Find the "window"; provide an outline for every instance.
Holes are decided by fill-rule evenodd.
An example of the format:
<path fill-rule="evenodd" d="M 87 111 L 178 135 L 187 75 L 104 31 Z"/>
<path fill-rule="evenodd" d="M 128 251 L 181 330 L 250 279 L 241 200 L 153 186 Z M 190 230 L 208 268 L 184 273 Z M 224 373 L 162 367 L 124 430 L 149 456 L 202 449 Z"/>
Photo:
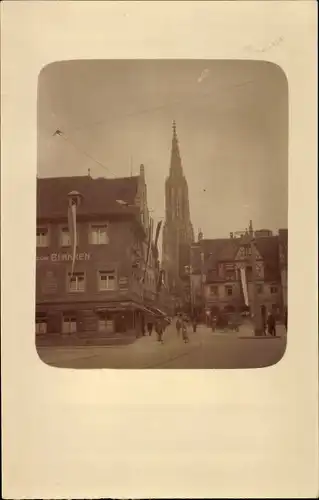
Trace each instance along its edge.
<path fill-rule="evenodd" d="M 36 334 L 43 334 L 47 333 L 47 322 L 46 318 L 42 317 L 37 317 L 36 320 Z"/>
<path fill-rule="evenodd" d="M 60 240 L 61 244 L 62 247 L 66 247 L 71 246 L 71 242 L 70 233 L 68 227 L 62 227 L 61 230 Z M 78 235 L 78 231 L 76 235 L 77 243 L 77 245 L 79 240 Z"/>
<path fill-rule="evenodd" d="M 236 279 L 235 271 L 230 269 L 226 269 L 225 274 L 225 276 L 226 280 L 233 281 Z"/>
<path fill-rule="evenodd" d="M 85 288 L 85 277 L 84 272 L 77 272 L 76 274 L 75 272 L 71 278 L 71 273 L 68 274 L 68 288 L 69 292 L 83 292 Z"/>
<path fill-rule="evenodd" d="M 271 286 L 270 289 L 270 293 L 272 294 L 276 294 L 278 290 L 276 286 Z"/>
<path fill-rule="evenodd" d="M 105 318 L 100 318 L 98 321 L 98 330 L 101 331 L 106 331 L 107 327 L 107 319 Z"/>
<path fill-rule="evenodd" d="M 116 283 L 115 272 L 113 271 L 99 271 L 98 278 L 98 285 L 99 291 L 114 290 L 116 287 Z"/>
<path fill-rule="evenodd" d="M 217 296 L 218 294 L 218 287 L 216 286 L 210 286 L 210 294 L 214 296 Z"/>
<path fill-rule="evenodd" d="M 37 247 L 48 247 L 49 245 L 49 233 L 48 228 L 43 227 L 39 227 L 38 226 L 36 235 L 37 239 Z"/>
<path fill-rule="evenodd" d="M 257 293 L 259 294 L 263 294 L 263 285 L 259 284 L 261 285 L 257 285 Z"/>
<path fill-rule="evenodd" d="M 114 329 L 114 321 L 108 317 L 106 316 L 100 316 L 98 320 L 98 329 L 100 332 L 104 332 L 113 333 Z"/>
<path fill-rule="evenodd" d="M 76 318 L 75 316 L 64 316 L 63 319 L 62 332 L 65 333 L 74 333 L 77 331 Z"/>
<path fill-rule="evenodd" d="M 108 225 L 105 224 L 101 225 L 92 225 L 91 228 L 90 240 L 91 244 L 106 244 L 109 242 L 107 232 L 107 226 Z"/>
<path fill-rule="evenodd" d="M 233 288 L 228 286 L 224 288 L 226 288 L 226 295 L 228 296 L 232 296 L 233 294 Z"/>

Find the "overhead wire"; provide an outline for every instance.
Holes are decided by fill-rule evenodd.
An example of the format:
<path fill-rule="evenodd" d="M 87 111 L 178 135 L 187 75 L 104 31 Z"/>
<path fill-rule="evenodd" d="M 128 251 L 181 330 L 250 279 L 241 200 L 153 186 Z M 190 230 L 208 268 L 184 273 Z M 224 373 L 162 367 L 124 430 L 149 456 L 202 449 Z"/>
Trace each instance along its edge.
<path fill-rule="evenodd" d="M 64 132 L 58 129 L 54 132 L 53 136 L 58 136 L 65 140 L 65 141 L 70 143 L 75 149 L 100 166 L 105 169 L 112 175 L 115 177 L 117 176 L 111 171 L 109 167 L 108 167 L 88 153 L 83 149 L 78 147 Z"/>
<path fill-rule="evenodd" d="M 111 171 L 111 169 L 95 158 L 83 149 L 78 147 L 70 138 L 64 131 L 58 129 L 54 132 L 53 136 L 59 135 L 61 137 L 67 142 L 68 142 L 78 151 L 94 162 L 102 168 L 108 171 L 112 176 L 116 177 L 115 173 Z M 165 104 L 157 106 L 145 108 L 145 109 L 121 115 L 116 115 L 123 119 L 148 113 L 155 112 L 168 107 L 169 106 L 173 106 L 184 102 L 188 102 L 188 99 L 184 98 L 185 99 L 181 98 Z M 106 122 L 106 120 L 110 118 L 108 115 L 108 118 L 104 118 L 103 120 L 99 120 L 90 124 L 83 125 L 78 127 L 74 127 L 69 130 L 75 132 L 94 127 L 102 124 Z M 232 85 L 223 89 L 224 90 L 228 90 L 232 88 L 236 88 L 241 87 L 253 82 L 253 80 L 249 80 Z M 203 93 L 197 97 L 201 99 L 212 94 L 211 90 L 208 92 Z M 194 99 L 191 101 L 194 102 Z"/>
<path fill-rule="evenodd" d="M 138 111 L 134 111 L 120 115 L 116 114 L 112 114 L 107 117 L 94 122 L 89 123 L 74 127 L 69 130 L 76 132 L 101 125 L 111 118 L 116 118 L 118 117 L 123 119 L 145 114 L 158 111 L 167 108 L 168 106 L 172 106 L 186 102 L 187 104 L 189 101 L 189 97 L 182 98 L 176 99 L 170 102 L 156 106 L 150 106 Z M 233 88 L 239 88 L 254 82 L 252 80 L 246 80 L 248 81 L 241 82 L 237 84 L 233 84 L 229 86 L 222 89 L 218 89 L 218 91 L 225 91 L 229 90 Z M 204 97 L 211 96 L 213 91 L 211 90 L 208 92 L 201 93 L 198 97 L 192 99 L 192 103 L 195 100 L 201 99 Z"/>

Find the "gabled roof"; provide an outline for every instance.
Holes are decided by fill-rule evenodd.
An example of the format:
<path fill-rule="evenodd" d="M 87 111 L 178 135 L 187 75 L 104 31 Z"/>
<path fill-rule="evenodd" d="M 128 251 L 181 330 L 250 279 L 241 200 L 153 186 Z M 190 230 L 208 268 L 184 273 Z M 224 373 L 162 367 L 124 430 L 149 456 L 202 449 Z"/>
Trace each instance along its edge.
<path fill-rule="evenodd" d="M 208 274 L 211 279 L 215 279 L 213 270 L 217 268 L 219 262 L 233 262 L 241 245 L 248 242 L 242 238 L 229 238 L 227 239 L 220 239 L 202 240 L 193 247 L 192 256 L 192 265 L 195 270 L 200 269 L 200 252 L 204 253 L 204 271 Z M 278 279 L 279 273 L 279 236 L 267 236 L 254 239 L 258 251 L 264 262 L 265 278 L 266 281 L 274 281 Z"/>
<path fill-rule="evenodd" d="M 239 249 L 242 243 L 239 239 L 233 238 L 227 240 L 227 242 L 221 249 L 218 256 L 218 260 L 221 261 L 232 261 L 234 260 Z"/>
<path fill-rule="evenodd" d="M 135 200 L 138 190 L 139 177 L 118 178 L 112 179 L 100 178 L 94 179 L 88 176 L 79 176 L 75 177 L 37 178 L 37 218 L 47 218 L 66 217 L 68 206 L 68 194 L 73 191 L 77 191 L 81 196 L 81 202 L 78 208 L 78 215 L 92 215 L 101 216 L 111 214 L 123 214 L 123 211 L 136 213 L 133 207 L 119 205 L 116 200 L 123 200 L 129 205 L 135 205 Z"/>
<path fill-rule="evenodd" d="M 256 238 L 255 243 L 258 250 L 262 258 L 266 261 L 279 262 L 279 240 L 278 236 L 268 236 L 266 237 Z"/>
<path fill-rule="evenodd" d="M 282 248 L 287 252 L 288 242 L 288 229 L 279 229 L 279 243 Z"/>
<path fill-rule="evenodd" d="M 201 248 L 201 252 L 204 253 L 204 260 L 206 269 L 211 269 L 215 268 L 217 264 L 220 259 L 220 255 L 222 251 L 229 251 L 229 247 L 228 249 L 230 239 L 222 238 L 224 239 L 210 239 L 212 240 L 205 239 L 201 240 L 200 244 Z"/>

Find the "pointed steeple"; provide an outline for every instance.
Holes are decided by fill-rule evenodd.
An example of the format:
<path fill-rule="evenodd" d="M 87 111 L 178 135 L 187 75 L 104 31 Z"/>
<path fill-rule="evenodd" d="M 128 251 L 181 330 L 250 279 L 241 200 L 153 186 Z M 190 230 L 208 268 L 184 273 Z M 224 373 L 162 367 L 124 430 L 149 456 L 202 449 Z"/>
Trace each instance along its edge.
<path fill-rule="evenodd" d="M 172 142 L 171 155 L 170 170 L 170 174 L 173 175 L 180 175 L 183 173 L 182 168 L 182 164 L 180 155 L 179 146 L 176 129 L 176 123 L 174 119 L 173 124 L 173 131 Z"/>
<path fill-rule="evenodd" d="M 252 220 L 250 220 L 249 225 L 249 232 L 250 236 L 253 236 L 253 229 Z"/>

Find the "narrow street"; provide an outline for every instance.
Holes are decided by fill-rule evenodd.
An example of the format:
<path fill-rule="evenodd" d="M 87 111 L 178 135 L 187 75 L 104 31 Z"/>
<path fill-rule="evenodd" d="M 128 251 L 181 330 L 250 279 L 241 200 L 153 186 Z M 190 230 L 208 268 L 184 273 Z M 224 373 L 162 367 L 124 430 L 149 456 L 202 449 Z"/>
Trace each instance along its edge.
<path fill-rule="evenodd" d="M 154 369 L 158 368 L 211 369 L 257 368 L 270 366 L 276 363 L 283 357 L 286 346 L 286 336 L 283 327 L 279 326 L 277 333 L 278 337 L 264 337 L 254 338 L 246 326 L 241 327 L 240 332 L 213 332 L 205 326 L 200 325 L 194 334 L 189 327 L 189 343 L 185 344 L 172 324 L 167 329 L 164 335 L 164 344 L 157 342 L 156 335 L 142 337 L 132 344 L 125 346 L 52 347 L 38 348 L 38 352 L 41 360 L 50 365 L 57 367 L 86 369 L 91 368 Z"/>

